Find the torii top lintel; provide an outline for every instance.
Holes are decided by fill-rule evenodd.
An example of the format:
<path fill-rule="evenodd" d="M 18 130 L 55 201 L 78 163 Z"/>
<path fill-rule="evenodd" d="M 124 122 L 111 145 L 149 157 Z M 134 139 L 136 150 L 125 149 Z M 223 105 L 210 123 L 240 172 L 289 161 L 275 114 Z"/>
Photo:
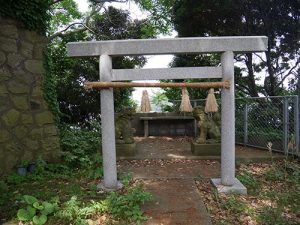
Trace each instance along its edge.
<path fill-rule="evenodd" d="M 113 56 L 132 55 L 149 55 L 191 53 L 214 53 L 232 51 L 236 53 L 259 52 L 266 51 L 268 39 L 266 36 L 225 36 L 221 37 L 205 37 L 158 39 L 140 39 L 120 40 L 100 41 L 78 42 L 72 42 L 67 44 L 68 55 L 72 57 L 94 56 L 107 55 Z"/>

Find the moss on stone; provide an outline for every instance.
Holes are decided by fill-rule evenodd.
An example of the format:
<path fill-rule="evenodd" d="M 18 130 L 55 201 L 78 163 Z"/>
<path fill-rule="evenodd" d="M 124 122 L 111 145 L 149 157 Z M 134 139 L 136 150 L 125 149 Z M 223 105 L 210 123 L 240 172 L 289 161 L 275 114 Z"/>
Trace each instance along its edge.
<path fill-rule="evenodd" d="M 43 136 L 43 129 L 41 128 L 34 128 L 30 131 L 29 136 L 30 138 L 35 139 L 41 139 Z"/>
<path fill-rule="evenodd" d="M 30 114 L 22 114 L 21 117 L 21 123 L 24 124 L 32 124 L 33 122 L 33 116 Z"/>
<path fill-rule="evenodd" d="M 8 89 L 11 93 L 16 94 L 28 94 L 30 91 L 30 87 L 28 85 L 24 84 L 17 80 L 11 80 L 8 84 Z"/>
<path fill-rule="evenodd" d="M 5 85 L 4 84 L 0 84 L 0 97 L 3 97 L 7 95 L 8 93 L 8 91 Z"/>
<path fill-rule="evenodd" d="M 1 129 L 0 132 L 0 143 L 1 143 L 5 142 L 9 140 L 10 136 L 8 131 L 4 129 Z"/>
<path fill-rule="evenodd" d="M 42 74 L 44 73 L 44 69 L 43 64 L 41 60 L 26 60 L 25 62 L 25 66 L 26 70 L 27 70 L 32 73 L 37 74 Z"/>
<path fill-rule="evenodd" d="M 40 126 L 41 126 L 45 124 L 49 124 L 54 123 L 52 114 L 50 114 L 52 113 L 48 111 L 44 111 L 44 112 L 36 114 L 35 117 L 35 122 Z"/>
<path fill-rule="evenodd" d="M 14 105 L 17 109 L 24 110 L 28 110 L 29 108 L 27 97 L 28 96 L 25 95 L 21 96 L 11 96 L 11 99 Z"/>
<path fill-rule="evenodd" d="M 12 109 L 10 110 L 4 114 L 2 115 L 2 119 L 4 122 L 6 126 L 10 127 L 14 126 L 19 122 L 20 116 L 20 112 L 14 109 Z"/>

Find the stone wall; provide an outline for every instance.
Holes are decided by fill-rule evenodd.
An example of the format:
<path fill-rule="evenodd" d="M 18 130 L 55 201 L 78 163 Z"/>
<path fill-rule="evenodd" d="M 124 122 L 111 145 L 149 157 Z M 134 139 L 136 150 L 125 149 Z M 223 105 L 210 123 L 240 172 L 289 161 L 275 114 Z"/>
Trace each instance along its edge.
<path fill-rule="evenodd" d="M 43 51 L 47 43 L 47 39 L 32 32 L 24 29 L 14 21 L 0 18 L 0 174 L 11 169 L 17 165 L 23 160 L 33 161 L 40 156 L 46 160 L 56 160 L 60 151 L 58 131 L 51 114 L 43 97 L 42 88 L 42 74 L 44 73 L 43 62 Z"/>

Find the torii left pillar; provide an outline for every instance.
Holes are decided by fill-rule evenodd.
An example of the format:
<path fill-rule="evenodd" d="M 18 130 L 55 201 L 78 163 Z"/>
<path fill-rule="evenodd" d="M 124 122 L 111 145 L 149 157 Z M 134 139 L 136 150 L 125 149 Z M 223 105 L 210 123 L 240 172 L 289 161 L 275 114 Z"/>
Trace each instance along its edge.
<path fill-rule="evenodd" d="M 102 189 L 106 191 L 113 191 L 118 189 L 122 187 L 121 183 L 117 179 L 116 153 L 115 136 L 114 111 L 114 102 L 113 89 L 111 88 L 109 89 L 103 89 L 100 91 L 101 101 L 101 123 L 102 145 L 103 167 L 104 178 L 102 182 L 97 186 L 98 189 Z M 100 63 L 99 67 L 100 75 L 100 81 L 112 81 L 112 60 L 110 56 L 106 55 L 101 55 L 99 63 Z"/>

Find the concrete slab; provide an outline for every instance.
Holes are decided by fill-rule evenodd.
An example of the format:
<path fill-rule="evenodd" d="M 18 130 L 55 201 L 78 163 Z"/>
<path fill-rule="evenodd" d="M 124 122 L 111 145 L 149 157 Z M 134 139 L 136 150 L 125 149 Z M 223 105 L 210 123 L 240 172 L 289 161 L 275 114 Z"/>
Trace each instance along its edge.
<path fill-rule="evenodd" d="M 148 225 L 156 225 L 160 224 L 167 225 L 175 225 L 173 224 L 182 225 L 211 225 L 211 221 L 204 204 L 201 199 L 200 195 L 198 193 L 194 180 L 189 180 L 179 179 L 171 180 L 166 179 L 162 180 L 145 180 L 144 183 L 145 190 L 153 194 L 155 198 L 152 202 L 148 202 L 142 207 L 145 213 L 149 218 L 149 220 L 143 224 Z"/>
<path fill-rule="evenodd" d="M 221 179 L 219 178 L 214 178 L 216 179 L 211 179 L 211 182 L 216 188 L 219 194 L 220 193 L 233 193 L 247 195 L 247 189 L 236 177 L 234 180 L 234 184 L 231 186 L 225 186 L 221 184 Z"/>
<path fill-rule="evenodd" d="M 221 154 L 221 145 L 220 143 L 206 144 L 199 144 L 195 142 L 192 142 L 191 145 L 191 150 L 194 155 L 201 156 L 220 156 Z"/>

